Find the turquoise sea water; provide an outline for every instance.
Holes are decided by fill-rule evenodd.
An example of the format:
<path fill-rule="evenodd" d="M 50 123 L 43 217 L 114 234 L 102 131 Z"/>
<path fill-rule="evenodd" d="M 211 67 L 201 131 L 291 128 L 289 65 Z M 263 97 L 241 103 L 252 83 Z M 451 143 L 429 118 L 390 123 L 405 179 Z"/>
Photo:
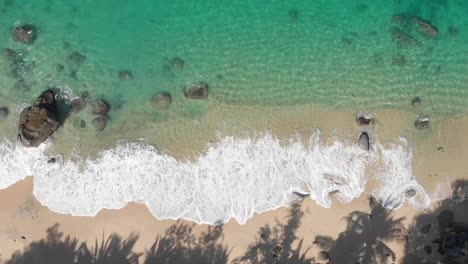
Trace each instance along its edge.
<path fill-rule="evenodd" d="M 68 142 L 66 148 L 76 150 L 80 147 L 89 147 L 83 138 L 111 138 L 113 142 L 102 146 L 93 141 L 93 146 L 99 150 L 111 149 L 123 138 L 133 140 L 147 137 L 138 130 L 154 131 L 156 135 L 159 127 L 172 120 L 182 123 L 203 119 L 208 113 L 219 111 L 226 105 L 242 108 L 247 105 L 279 108 L 292 105 L 314 104 L 333 109 L 350 109 L 370 111 L 381 109 L 401 109 L 411 111 L 410 100 L 417 95 L 423 102 L 417 112 L 440 118 L 468 113 L 468 2 L 443 0 L 355 1 L 324 0 L 308 1 L 217 1 L 211 0 L 139 1 L 117 0 L 110 1 L 4 0 L 0 5 L 0 47 L 13 49 L 22 53 L 26 66 L 20 69 L 23 82 L 11 74 L 12 67 L 4 58 L 0 64 L 0 106 L 10 107 L 11 115 L 0 126 L 2 135 L 11 141 L 16 137 L 16 119 L 21 108 L 48 87 L 62 87 L 62 97 L 88 92 L 91 98 L 104 98 L 111 104 L 110 123 L 104 132 L 96 134 L 90 124 L 90 116 L 85 114 L 70 118 L 61 129 L 54 144 Z M 396 24 L 391 17 L 403 13 L 410 17 L 419 16 L 438 28 L 440 34 L 434 39 L 427 39 L 412 26 Z M 21 24 L 34 24 L 38 30 L 38 38 L 32 46 L 14 42 L 11 37 L 11 28 Z M 209 84 L 209 99 L 205 101 L 187 100 L 183 94 L 184 85 L 203 81 Z M 168 111 L 158 111 L 151 107 L 151 96 L 160 91 L 171 92 L 174 101 Z M 391 33 L 396 26 L 418 40 L 419 45 L 396 45 Z M 106 200 L 103 204 L 93 201 L 94 208 L 77 212 L 55 207 L 56 211 L 80 214 L 93 214 L 103 207 L 120 207 Z M 80 66 L 71 64 L 66 58 L 75 51 L 87 56 Z M 173 141 L 178 141 L 180 135 L 186 137 L 197 123 L 185 126 L 186 132 L 174 131 Z M 135 78 L 123 81 L 117 77 L 120 70 L 130 70 Z M 176 56 L 184 61 L 184 69 L 176 69 L 168 62 Z M 214 218 L 176 215 L 198 221 L 215 222 Z M 148 202 L 146 198 L 130 196 L 122 198 L 122 203 L 136 200 Z M 87 128 L 81 129 L 75 125 L 81 118 L 88 122 Z M 160 217 L 177 217 L 154 209 L 153 213 Z M 361 179 L 357 189 L 343 200 L 360 193 Z M 284 204 L 284 199 L 279 202 L 271 202 L 273 207 Z M 51 202 L 53 198 L 43 196 L 43 203 Z M 263 206 L 251 210 L 261 211 L 271 207 Z M 88 175 L 79 170 L 73 175 Z M 146 173 L 160 174 L 148 168 Z M 359 150 L 349 150 L 361 157 Z M 116 160 L 123 159 L 121 154 L 117 155 Z M 183 167 L 192 165 L 173 163 Z M 56 69 L 63 64 L 62 72 Z"/>

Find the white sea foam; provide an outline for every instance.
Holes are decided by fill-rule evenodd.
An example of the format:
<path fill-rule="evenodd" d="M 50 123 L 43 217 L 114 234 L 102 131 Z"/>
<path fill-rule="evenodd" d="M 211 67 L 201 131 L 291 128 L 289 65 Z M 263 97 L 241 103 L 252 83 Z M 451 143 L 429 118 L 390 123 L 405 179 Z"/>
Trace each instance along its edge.
<path fill-rule="evenodd" d="M 7 142 L 0 145 L 0 188 L 5 188 L 28 175 L 34 175 L 34 194 L 40 202 L 56 212 L 82 216 L 95 216 L 102 208 L 117 209 L 132 201 L 146 204 L 153 215 L 160 219 L 170 218 L 175 219 L 181 218 L 201 223 L 223 223 L 232 218 L 243 224 L 257 212 L 261 212 L 289 205 L 294 198 L 292 193 L 307 194 L 320 205 L 326 207 L 331 207 L 330 193 L 335 193 L 340 200 L 347 202 L 361 194 L 369 177 L 374 177 L 381 181 L 381 187 L 373 194 L 388 208 L 398 208 L 405 201 L 418 208 L 426 208 L 431 201 L 421 186 L 416 182 L 411 169 L 411 153 L 404 140 L 392 144 L 380 145 L 376 143 L 372 152 L 364 151 L 355 144 L 346 144 L 337 140 L 328 144 L 321 142 L 317 132 L 306 145 L 295 139 L 284 145 L 270 135 L 254 138 L 240 138 L 228 137 L 213 145 L 195 161 L 180 161 L 168 155 L 161 154 L 153 147 L 140 142 L 121 144 L 112 149 L 103 151 L 96 160 L 82 160 L 75 158 L 49 165 L 43 152 L 46 147 L 39 149 L 26 149 Z M 410 189 L 415 190 L 417 194 L 411 198 L 405 198 L 405 192 Z M 378 173 L 369 173 L 370 168 L 378 163 Z"/>

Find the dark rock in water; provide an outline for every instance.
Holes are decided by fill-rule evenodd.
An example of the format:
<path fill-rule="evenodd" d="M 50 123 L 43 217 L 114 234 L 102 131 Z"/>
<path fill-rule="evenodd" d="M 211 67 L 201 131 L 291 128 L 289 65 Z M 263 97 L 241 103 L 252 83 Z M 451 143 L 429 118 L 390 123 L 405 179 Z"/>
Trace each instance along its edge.
<path fill-rule="evenodd" d="M 300 12 L 296 9 L 292 9 L 288 11 L 288 15 L 291 20 L 291 21 L 295 21 L 299 20 L 300 16 Z"/>
<path fill-rule="evenodd" d="M 80 120 L 79 126 L 81 127 L 79 128 L 86 128 L 86 121 L 84 120 Z"/>
<path fill-rule="evenodd" d="M 330 258 L 330 254 L 326 251 L 320 251 L 317 256 L 317 260 L 322 261 L 328 261 Z"/>
<path fill-rule="evenodd" d="M 83 110 L 86 106 L 86 101 L 82 98 L 84 97 L 79 96 L 74 98 L 71 101 L 71 107 L 70 111 L 73 113 L 77 113 Z"/>
<path fill-rule="evenodd" d="M 437 37 L 439 33 L 437 28 L 429 23 L 430 22 L 426 21 L 419 17 L 413 17 L 411 20 L 412 24 L 416 26 L 416 29 L 426 37 L 429 38 L 433 38 Z"/>
<path fill-rule="evenodd" d="M 455 217 L 453 212 L 449 210 L 445 210 L 441 212 L 437 217 L 439 225 L 439 229 L 442 230 L 453 225 L 454 219 Z"/>
<path fill-rule="evenodd" d="M 127 70 L 122 70 L 118 72 L 118 78 L 121 80 L 128 80 L 133 79 L 133 75 L 131 71 Z"/>
<path fill-rule="evenodd" d="M 13 50 L 8 48 L 4 48 L 3 50 L 2 48 L 2 57 L 8 61 L 10 61 L 18 57 L 18 53 L 17 52 Z"/>
<path fill-rule="evenodd" d="M 36 39 L 37 35 L 36 30 L 34 25 L 22 25 L 17 27 L 13 28 L 12 33 L 12 37 L 14 41 L 29 44 L 33 44 Z"/>
<path fill-rule="evenodd" d="M 109 112 L 110 108 L 108 104 L 103 100 L 97 100 L 93 102 L 92 107 L 92 114 L 97 115 L 104 115 Z"/>
<path fill-rule="evenodd" d="M 365 150 L 369 151 L 370 149 L 370 140 L 369 136 L 367 132 L 362 132 L 359 137 L 358 142 L 359 146 Z"/>
<path fill-rule="evenodd" d="M 0 120 L 3 119 L 4 119 L 8 116 L 9 112 L 9 109 L 5 107 L 0 107 Z"/>
<path fill-rule="evenodd" d="M 429 232 L 431 228 L 431 224 L 427 224 L 425 225 L 420 228 L 420 232 L 424 234 L 430 233 Z"/>
<path fill-rule="evenodd" d="M 19 129 L 18 138 L 23 145 L 27 147 L 37 147 L 56 131 L 59 127 L 59 123 L 57 119 L 57 111 L 55 95 L 51 90 L 46 90 L 39 96 L 33 105 L 22 110 L 19 120 Z"/>
<path fill-rule="evenodd" d="M 172 101 L 172 97 L 170 93 L 166 92 L 160 92 L 156 94 L 155 94 L 152 99 L 153 105 L 156 109 L 160 109 L 162 110 L 164 109 L 168 109 Z"/>
<path fill-rule="evenodd" d="M 403 13 L 399 13 L 401 14 L 396 14 L 392 16 L 392 22 L 401 26 L 405 26 L 408 23 L 409 19 L 407 15 Z"/>
<path fill-rule="evenodd" d="M 414 189 L 410 189 L 405 192 L 405 196 L 408 198 L 414 197 L 416 195 L 416 191 Z"/>
<path fill-rule="evenodd" d="M 426 245 L 424 246 L 424 250 L 427 254 L 431 254 L 432 252 L 432 246 L 430 245 Z"/>
<path fill-rule="evenodd" d="M 72 65 L 78 67 L 85 62 L 86 58 L 86 56 L 76 51 L 73 51 L 67 58 L 67 62 Z"/>
<path fill-rule="evenodd" d="M 196 99 L 205 99 L 207 98 L 209 93 L 208 84 L 204 82 L 200 82 L 196 84 L 190 84 L 186 86 L 184 90 L 184 94 L 187 98 Z"/>
<path fill-rule="evenodd" d="M 426 129 L 430 127 L 430 121 L 429 117 L 425 115 L 421 115 L 414 123 L 415 127 L 418 129 Z"/>
<path fill-rule="evenodd" d="M 96 129 L 96 131 L 102 131 L 106 128 L 108 121 L 108 117 L 104 115 L 100 116 L 99 116 L 93 119 L 91 123 Z"/>
<path fill-rule="evenodd" d="M 54 157 L 50 159 L 46 162 L 49 164 L 55 164 L 56 162 L 56 158 Z"/>
<path fill-rule="evenodd" d="M 61 64 L 57 64 L 56 67 L 57 72 L 61 72 L 65 69 L 64 65 Z"/>
<path fill-rule="evenodd" d="M 422 101 L 420 97 L 414 97 L 411 101 L 411 106 L 415 108 L 419 107 Z"/>
<path fill-rule="evenodd" d="M 178 70 L 182 70 L 184 67 L 184 62 L 181 58 L 177 57 L 173 57 L 175 58 L 170 59 L 170 64 L 172 69 Z"/>
<path fill-rule="evenodd" d="M 419 45 L 419 41 L 414 38 L 405 32 L 398 28 L 393 28 L 391 32 L 392 38 L 398 45 Z"/>
<path fill-rule="evenodd" d="M 402 66 L 406 64 L 406 60 L 405 56 L 401 55 L 394 55 L 392 58 L 392 64 L 395 65 Z"/>
<path fill-rule="evenodd" d="M 373 116 L 368 114 L 358 114 L 356 118 L 356 123 L 360 126 L 370 125 L 374 124 L 375 120 Z"/>
<path fill-rule="evenodd" d="M 449 34 L 451 37 L 455 37 L 459 35 L 460 30 L 454 26 L 452 25 L 450 26 L 449 26 L 448 30 Z"/>

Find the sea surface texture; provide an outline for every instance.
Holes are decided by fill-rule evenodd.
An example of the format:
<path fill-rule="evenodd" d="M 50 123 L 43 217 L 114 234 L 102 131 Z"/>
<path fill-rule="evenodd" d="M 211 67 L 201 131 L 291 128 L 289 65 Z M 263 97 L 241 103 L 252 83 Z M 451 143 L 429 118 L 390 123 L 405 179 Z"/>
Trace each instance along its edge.
<path fill-rule="evenodd" d="M 156 218 L 182 218 L 212 224 L 227 222 L 231 217 L 243 224 L 255 213 L 275 209 L 307 194 L 321 206 L 331 207 L 330 193 L 345 203 L 362 194 L 369 179 L 376 182 L 370 190 L 386 207 L 396 209 L 406 202 L 419 209 L 427 207 L 432 200 L 412 172 L 412 148 L 404 137 L 381 141 L 378 135 L 372 135 L 372 151 L 365 151 L 356 144 L 354 137 L 322 136 L 316 127 L 280 138 L 265 123 L 276 118 L 295 119 L 295 114 L 270 115 L 266 113 L 310 105 L 329 111 L 350 111 L 350 119 L 356 111 L 396 110 L 415 111 L 410 102 L 416 97 L 423 99 L 415 113 L 429 116 L 435 121 L 468 114 L 468 1 L 431 0 L 357 1 L 327 0 L 302 1 L 148 0 L 80 0 L 5 0 L 0 3 L 0 48 L 14 50 L 21 58 L 12 63 L 3 51 L 0 66 L 0 106 L 9 108 L 8 116 L 0 120 L 0 188 L 6 188 L 27 176 L 34 176 L 34 196 L 53 211 L 93 217 L 103 208 L 121 208 L 129 202 L 145 203 Z M 85 98 L 88 106 L 82 111 L 69 116 L 53 137 L 36 149 L 25 149 L 16 140 L 19 113 L 47 88 L 55 90 L 57 99 L 66 104 L 78 96 Z M 107 125 L 103 131 L 96 131 L 91 106 L 96 99 L 104 99 L 110 106 Z M 33 24 L 38 36 L 33 44 L 16 43 L 11 36 L 12 28 L 26 24 Z M 209 92 L 208 99 L 189 99 L 184 94 L 185 87 L 206 84 Z M 162 92 L 172 98 L 168 110 L 155 107 L 152 97 Z M 433 27 L 429 29 L 417 21 L 422 21 Z M 47 162 L 53 157 L 57 158 L 55 163 Z"/>

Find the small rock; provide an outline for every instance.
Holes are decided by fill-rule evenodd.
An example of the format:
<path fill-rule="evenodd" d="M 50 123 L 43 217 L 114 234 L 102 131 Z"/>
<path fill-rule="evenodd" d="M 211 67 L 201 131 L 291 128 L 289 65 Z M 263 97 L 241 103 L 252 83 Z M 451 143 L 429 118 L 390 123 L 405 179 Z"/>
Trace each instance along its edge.
<path fill-rule="evenodd" d="M 72 64 L 73 65 L 78 67 L 79 66 L 86 61 L 86 56 L 76 51 L 73 51 L 67 58 L 68 63 Z"/>
<path fill-rule="evenodd" d="M 118 78 L 121 80 L 128 80 L 133 79 L 133 75 L 131 71 L 127 70 L 122 70 L 118 72 Z"/>
<path fill-rule="evenodd" d="M 92 114 L 97 115 L 104 115 L 109 112 L 110 108 L 108 104 L 103 100 L 97 100 L 93 102 L 92 109 Z"/>
<path fill-rule="evenodd" d="M 359 137 L 358 140 L 358 145 L 365 150 L 369 151 L 370 149 L 370 140 L 369 136 L 367 132 L 362 132 Z"/>
<path fill-rule="evenodd" d="M 79 128 L 86 128 L 86 121 L 84 120 L 80 120 L 79 126 L 81 127 Z"/>
<path fill-rule="evenodd" d="M 439 35 L 437 34 L 439 33 L 437 28 L 429 23 L 430 22 L 426 21 L 419 17 L 415 17 L 411 19 L 411 21 L 416 27 L 418 31 L 428 38 L 434 38 Z"/>
<path fill-rule="evenodd" d="M 152 99 L 153 105 L 156 109 L 162 109 L 160 110 L 167 109 L 168 109 L 171 103 L 172 99 L 172 97 L 170 93 L 166 92 L 160 92 L 156 94 L 155 94 Z"/>
<path fill-rule="evenodd" d="M 392 58 L 392 64 L 395 65 L 402 66 L 406 64 L 406 60 L 405 56 L 401 55 L 394 55 Z"/>
<path fill-rule="evenodd" d="M 430 233 L 429 232 L 431 228 L 431 224 L 427 224 L 425 225 L 420 228 L 420 232 L 424 234 Z"/>
<path fill-rule="evenodd" d="M 416 108 L 420 106 L 422 101 L 420 97 L 414 97 L 411 101 L 411 106 L 414 108 Z"/>
<path fill-rule="evenodd" d="M 408 16 L 406 14 L 402 13 L 398 14 L 396 14 L 392 16 L 392 22 L 401 26 L 403 26 L 407 24 L 408 22 Z"/>
<path fill-rule="evenodd" d="M 317 256 L 317 259 L 320 261 L 328 261 L 330 258 L 330 256 L 328 252 L 326 251 L 320 251 Z"/>
<path fill-rule="evenodd" d="M 177 70 L 182 70 L 184 67 L 184 62 L 181 58 L 177 57 L 175 57 L 170 60 L 171 68 Z"/>
<path fill-rule="evenodd" d="M 81 111 L 86 107 L 86 103 L 84 99 L 80 96 L 78 97 L 76 97 L 71 100 L 71 109 L 70 111 L 74 113 L 77 113 Z"/>
<path fill-rule="evenodd" d="M 187 98 L 196 99 L 207 99 L 209 93 L 208 84 L 204 82 L 200 82 L 196 84 L 190 84 L 186 86 L 184 90 L 184 94 Z"/>
<path fill-rule="evenodd" d="M 431 254 L 432 252 L 432 246 L 430 245 L 426 245 L 424 246 L 424 250 L 427 254 Z"/>
<path fill-rule="evenodd" d="M 61 72 L 65 69 L 64 65 L 60 64 L 57 64 L 56 66 L 56 70 L 57 72 Z"/>
<path fill-rule="evenodd" d="M 0 119 L 5 119 L 7 117 L 9 113 L 9 109 L 5 107 L 0 107 Z"/>
<path fill-rule="evenodd" d="M 405 196 L 408 198 L 414 197 L 416 195 L 416 191 L 414 189 L 410 189 L 405 192 Z"/>
<path fill-rule="evenodd" d="M 430 122 L 430 120 L 428 116 L 422 115 L 414 122 L 415 127 L 418 129 L 425 129 L 429 128 Z"/>
<path fill-rule="evenodd" d="M 55 164 L 56 162 L 56 158 L 54 157 L 50 159 L 46 162 L 49 164 Z"/>
<path fill-rule="evenodd" d="M 368 114 L 358 114 L 356 118 L 356 123 L 360 126 L 369 125 L 373 124 L 375 120 L 373 116 Z"/>
<path fill-rule="evenodd" d="M 92 120 L 92 124 L 96 129 L 96 131 L 102 131 L 106 128 L 108 121 L 108 117 L 104 115 L 96 117 Z"/>
<path fill-rule="evenodd" d="M 20 25 L 22 26 L 15 27 L 12 31 L 12 37 L 14 41 L 29 44 L 33 44 L 36 38 L 36 30 L 34 25 Z"/>
<path fill-rule="evenodd" d="M 407 33 L 398 28 L 393 28 L 391 32 L 392 36 L 392 38 L 397 44 L 401 46 L 404 45 L 419 45 L 419 41 L 414 38 Z"/>
<path fill-rule="evenodd" d="M 299 20 L 300 14 L 300 12 L 296 9 L 292 9 L 288 11 L 288 15 L 291 20 L 291 21 L 295 21 Z"/>
<path fill-rule="evenodd" d="M 25 240 L 27 238 L 25 236 L 21 236 L 21 239 Z"/>
<path fill-rule="evenodd" d="M 18 53 L 12 49 L 7 48 L 3 48 L 5 49 L 2 49 L 2 54 L 3 58 L 7 60 L 8 61 L 10 61 L 18 57 Z"/>
<path fill-rule="evenodd" d="M 458 36 L 460 31 L 459 30 L 459 29 L 452 25 L 450 26 L 449 26 L 448 30 L 449 34 L 451 37 L 455 37 Z"/>

